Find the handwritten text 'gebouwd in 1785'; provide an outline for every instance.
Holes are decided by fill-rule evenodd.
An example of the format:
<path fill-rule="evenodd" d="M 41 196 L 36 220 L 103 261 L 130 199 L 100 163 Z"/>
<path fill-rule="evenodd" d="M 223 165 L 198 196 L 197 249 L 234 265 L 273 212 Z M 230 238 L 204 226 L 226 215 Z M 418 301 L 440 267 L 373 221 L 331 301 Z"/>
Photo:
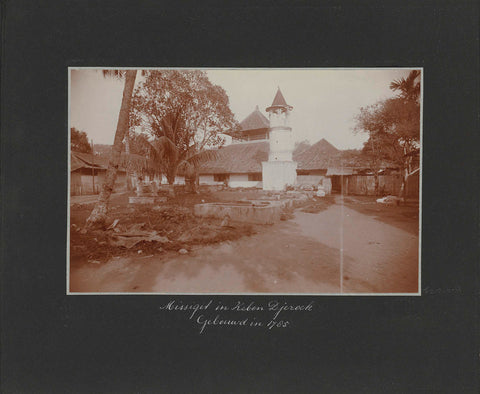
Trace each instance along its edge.
<path fill-rule="evenodd" d="M 199 326 L 200 334 L 204 333 L 207 327 L 224 327 L 229 326 L 265 328 L 269 330 L 283 328 L 287 328 L 292 325 L 289 318 L 292 314 L 286 312 L 312 312 L 314 301 L 303 304 L 298 304 L 283 302 L 272 300 L 262 303 L 235 301 L 227 303 L 211 300 L 203 303 L 187 303 L 177 300 L 171 300 L 167 303 L 159 308 L 160 310 L 176 312 L 186 312 L 188 319 L 195 322 Z"/>

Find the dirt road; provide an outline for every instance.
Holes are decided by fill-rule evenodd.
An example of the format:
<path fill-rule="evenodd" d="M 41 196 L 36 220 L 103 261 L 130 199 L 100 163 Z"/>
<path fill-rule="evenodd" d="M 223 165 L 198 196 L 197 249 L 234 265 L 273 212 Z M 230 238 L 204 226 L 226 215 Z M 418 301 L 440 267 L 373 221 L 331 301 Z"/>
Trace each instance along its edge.
<path fill-rule="evenodd" d="M 297 211 L 291 220 L 267 227 L 261 232 L 239 240 L 210 246 L 203 246 L 193 250 L 187 255 L 172 253 L 150 257 L 116 258 L 104 264 L 88 264 L 71 268 L 71 292 L 207 293 L 304 293 L 308 294 L 329 293 L 416 293 L 418 288 L 418 235 L 342 205 L 342 198 L 338 197 L 336 203 L 324 211 L 314 214 Z M 344 273 L 341 281 L 341 269 Z"/>

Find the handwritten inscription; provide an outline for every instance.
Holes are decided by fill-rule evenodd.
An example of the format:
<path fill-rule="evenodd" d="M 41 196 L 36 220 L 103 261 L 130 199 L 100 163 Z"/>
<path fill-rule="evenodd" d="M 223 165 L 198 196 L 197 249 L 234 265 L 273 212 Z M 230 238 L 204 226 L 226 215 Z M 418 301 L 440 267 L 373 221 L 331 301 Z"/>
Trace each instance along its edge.
<path fill-rule="evenodd" d="M 173 299 L 158 308 L 161 310 L 184 313 L 189 320 L 194 322 L 198 326 L 200 334 L 204 333 L 209 327 L 227 327 L 225 326 L 261 328 L 268 330 L 289 328 L 292 324 L 291 318 L 293 313 L 308 312 L 313 311 L 314 301 L 303 304 L 299 304 L 283 302 L 276 300 L 271 300 L 265 303 L 236 301 L 230 303 L 214 302 L 212 299 L 204 303 L 186 303 Z"/>

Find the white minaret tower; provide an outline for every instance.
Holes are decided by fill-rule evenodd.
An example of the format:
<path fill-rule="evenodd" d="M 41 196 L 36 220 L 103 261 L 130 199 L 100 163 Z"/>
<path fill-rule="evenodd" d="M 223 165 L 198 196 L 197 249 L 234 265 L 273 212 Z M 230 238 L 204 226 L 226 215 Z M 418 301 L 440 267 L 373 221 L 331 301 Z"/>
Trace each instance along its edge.
<path fill-rule="evenodd" d="M 269 134 L 269 141 L 270 147 L 269 154 L 269 158 L 267 162 L 262 162 L 262 168 L 263 190 L 284 190 L 287 185 L 294 185 L 296 182 L 296 173 L 297 163 L 292 160 L 294 146 L 292 130 L 289 124 L 289 117 L 290 113 L 293 108 L 287 104 L 279 87 L 271 106 L 266 109 L 269 114 L 270 125 Z"/>

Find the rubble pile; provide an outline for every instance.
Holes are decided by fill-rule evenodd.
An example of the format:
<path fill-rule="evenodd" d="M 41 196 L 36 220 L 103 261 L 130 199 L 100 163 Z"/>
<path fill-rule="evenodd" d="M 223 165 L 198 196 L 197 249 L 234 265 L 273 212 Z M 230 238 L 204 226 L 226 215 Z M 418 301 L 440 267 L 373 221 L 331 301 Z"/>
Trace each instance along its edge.
<path fill-rule="evenodd" d="M 115 212 L 115 217 L 104 230 L 88 231 L 75 224 L 71 225 L 70 237 L 71 241 L 70 255 L 72 259 L 85 257 L 90 261 L 106 261 L 112 257 L 132 254 L 153 255 L 171 251 L 183 254 L 191 249 L 193 245 L 215 243 L 229 240 L 233 240 L 245 235 L 250 235 L 254 233 L 253 227 L 246 224 L 224 224 L 222 220 L 214 219 L 201 219 L 194 216 L 189 208 L 169 205 L 171 206 L 139 206 L 123 212 Z"/>

